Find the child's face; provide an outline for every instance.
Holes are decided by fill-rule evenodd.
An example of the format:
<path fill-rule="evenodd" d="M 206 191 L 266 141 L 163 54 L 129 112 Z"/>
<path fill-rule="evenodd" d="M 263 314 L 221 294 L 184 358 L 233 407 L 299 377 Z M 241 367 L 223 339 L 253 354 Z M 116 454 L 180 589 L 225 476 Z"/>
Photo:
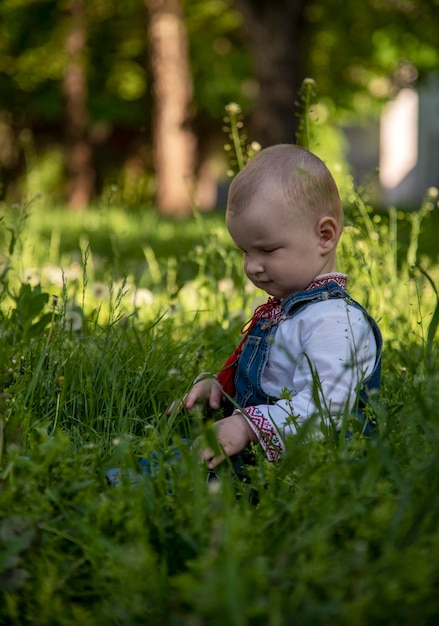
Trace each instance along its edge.
<path fill-rule="evenodd" d="M 335 242 L 328 247 L 328 234 L 322 221 L 327 218 L 316 219 L 295 215 L 293 210 L 285 208 L 285 201 L 281 199 L 280 193 L 259 193 L 244 211 L 238 214 L 228 213 L 226 219 L 229 232 L 236 245 L 243 253 L 245 272 L 252 283 L 272 296 L 279 298 L 284 298 L 307 287 L 316 276 L 334 271 L 334 251 L 339 232 L 335 233 Z"/>

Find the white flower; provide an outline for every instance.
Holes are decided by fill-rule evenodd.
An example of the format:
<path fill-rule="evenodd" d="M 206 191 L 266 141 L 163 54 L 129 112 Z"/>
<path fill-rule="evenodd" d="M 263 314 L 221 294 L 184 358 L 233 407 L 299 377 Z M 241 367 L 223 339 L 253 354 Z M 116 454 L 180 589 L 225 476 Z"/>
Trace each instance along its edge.
<path fill-rule="evenodd" d="M 81 264 L 77 261 L 73 261 L 68 268 L 66 268 L 64 272 L 66 277 L 66 281 L 71 281 L 78 280 L 81 276 L 83 272 L 83 269 Z"/>
<path fill-rule="evenodd" d="M 231 115 L 238 115 L 240 114 L 242 110 L 239 104 L 235 103 L 236 102 L 232 102 L 225 106 L 226 111 Z"/>
<path fill-rule="evenodd" d="M 50 265 L 52 264 L 47 264 L 43 266 L 42 271 L 43 274 L 51 284 L 56 286 L 62 288 L 64 283 L 64 275 L 63 270 L 60 266 Z"/>
<path fill-rule="evenodd" d="M 224 293 L 229 293 L 233 291 L 234 289 L 234 283 L 232 279 L 230 278 L 223 278 L 218 281 L 218 290 Z"/>
<path fill-rule="evenodd" d="M 154 298 L 153 293 L 149 290 L 145 288 L 140 288 L 135 290 L 131 297 L 131 301 L 133 305 L 137 308 L 144 306 L 149 306 L 153 304 Z"/>
<path fill-rule="evenodd" d="M 180 376 L 180 370 L 179 370 L 176 368 L 171 368 L 170 370 L 169 368 L 167 375 L 169 378 L 173 377 Z"/>
<path fill-rule="evenodd" d="M 434 200 L 435 200 L 438 198 L 439 194 L 439 190 L 435 187 L 431 187 L 427 189 L 426 195 L 429 199 Z"/>
<path fill-rule="evenodd" d="M 207 484 L 207 488 L 209 493 L 212 494 L 218 494 L 222 492 L 222 487 L 221 483 L 219 479 L 213 479 L 215 480 L 210 480 Z"/>
<path fill-rule="evenodd" d="M 91 285 L 90 290 L 93 296 L 97 299 L 101 300 L 108 299 L 110 296 L 110 291 L 109 286 L 102 282 L 96 282 Z"/>
<path fill-rule="evenodd" d="M 66 309 L 64 317 L 66 328 L 69 331 L 77 332 L 81 330 L 83 326 L 83 316 L 78 310 L 74 309 Z"/>

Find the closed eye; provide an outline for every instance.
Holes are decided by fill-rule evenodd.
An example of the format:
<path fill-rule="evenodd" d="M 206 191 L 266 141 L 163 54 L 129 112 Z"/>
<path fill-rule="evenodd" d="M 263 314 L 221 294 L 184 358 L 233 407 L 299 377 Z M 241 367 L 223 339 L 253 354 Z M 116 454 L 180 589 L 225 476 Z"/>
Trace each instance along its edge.
<path fill-rule="evenodd" d="M 281 248 L 278 247 L 274 247 L 276 248 L 265 248 L 261 249 L 261 252 L 265 254 L 270 254 Z"/>
<path fill-rule="evenodd" d="M 277 246 L 273 248 L 261 248 L 255 249 L 255 252 L 268 255 L 280 249 L 282 247 L 278 246 Z M 244 255 L 247 255 L 248 253 L 247 251 L 241 248 L 235 248 L 239 251 Z"/>

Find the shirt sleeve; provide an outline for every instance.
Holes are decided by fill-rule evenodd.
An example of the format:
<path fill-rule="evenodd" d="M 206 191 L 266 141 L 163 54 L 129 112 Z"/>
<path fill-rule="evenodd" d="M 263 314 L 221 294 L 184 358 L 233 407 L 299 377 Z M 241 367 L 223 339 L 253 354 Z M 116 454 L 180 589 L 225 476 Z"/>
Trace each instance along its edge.
<path fill-rule="evenodd" d="M 286 437 L 296 434 L 299 428 L 310 419 L 314 420 L 313 427 L 318 430 L 322 424 L 339 423 L 343 415 L 354 407 L 363 380 L 372 372 L 375 362 L 377 348 L 372 329 L 362 311 L 350 306 L 343 300 L 333 300 L 311 305 L 297 315 L 279 324 L 262 379 L 262 388 L 269 395 L 280 398 L 275 404 L 245 407 L 242 413 L 255 433 L 269 460 L 277 460 L 284 450 Z"/>

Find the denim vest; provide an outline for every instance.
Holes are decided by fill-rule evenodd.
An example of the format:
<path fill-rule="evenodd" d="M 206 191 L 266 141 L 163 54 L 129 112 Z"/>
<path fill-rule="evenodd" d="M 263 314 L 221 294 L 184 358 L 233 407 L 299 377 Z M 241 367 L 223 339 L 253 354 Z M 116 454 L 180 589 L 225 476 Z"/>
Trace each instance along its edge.
<path fill-rule="evenodd" d="M 269 350 L 279 323 L 270 319 L 263 318 L 256 321 L 245 341 L 237 365 L 235 375 L 235 387 L 236 391 L 235 400 L 240 407 L 254 406 L 260 404 L 272 404 L 279 400 L 263 392 L 261 384 L 262 375 L 267 361 Z M 372 328 L 377 346 L 377 355 L 372 373 L 364 380 L 359 394 L 357 410 L 360 417 L 362 408 L 367 404 L 369 394 L 372 390 L 378 391 L 380 387 L 382 340 L 380 331 L 375 321 L 360 304 L 355 301 L 334 281 L 330 281 L 326 284 L 307 290 L 300 291 L 284 299 L 281 304 L 284 313 L 289 319 L 311 304 L 330 299 L 344 299 L 347 304 L 362 311 Z"/>

